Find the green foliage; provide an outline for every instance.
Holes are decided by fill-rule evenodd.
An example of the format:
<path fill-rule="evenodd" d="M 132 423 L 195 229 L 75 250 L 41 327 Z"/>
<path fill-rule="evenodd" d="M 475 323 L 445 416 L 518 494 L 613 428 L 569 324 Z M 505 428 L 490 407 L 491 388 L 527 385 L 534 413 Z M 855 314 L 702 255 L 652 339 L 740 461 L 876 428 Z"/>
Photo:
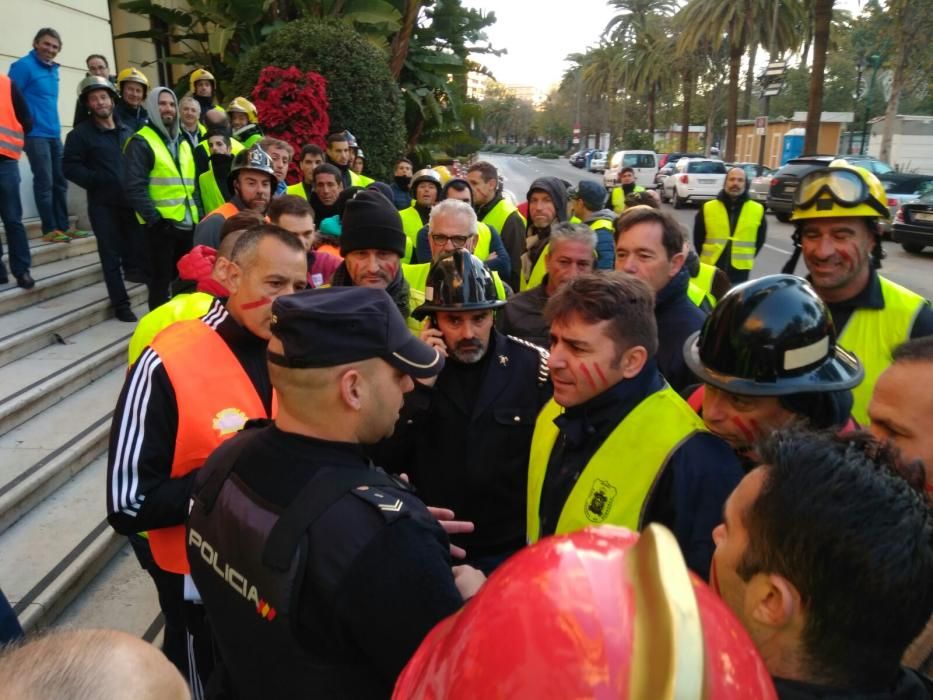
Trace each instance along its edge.
<path fill-rule="evenodd" d="M 561 157 L 562 154 L 548 151 L 537 154 L 537 157 L 541 159 L 557 159 Z"/>
<path fill-rule="evenodd" d="M 385 54 L 344 24 L 332 19 L 319 20 L 310 18 L 289 23 L 240 59 L 232 84 L 237 93 L 249 94 L 263 67 L 270 65 L 287 68 L 295 64 L 301 71 L 316 71 L 327 79 L 332 130 L 350 129 L 367 155 L 367 174 L 378 179 L 391 177 L 394 160 L 404 152 L 405 139 L 401 95 L 385 64 Z"/>
<path fill-rule="evenodd" d="M 641 131 L 629 130 L 624 133 L 621 145 L 621 149 L 642 150 L 654 150 L 654 141 L 653 136 L 649 133 Z"/>

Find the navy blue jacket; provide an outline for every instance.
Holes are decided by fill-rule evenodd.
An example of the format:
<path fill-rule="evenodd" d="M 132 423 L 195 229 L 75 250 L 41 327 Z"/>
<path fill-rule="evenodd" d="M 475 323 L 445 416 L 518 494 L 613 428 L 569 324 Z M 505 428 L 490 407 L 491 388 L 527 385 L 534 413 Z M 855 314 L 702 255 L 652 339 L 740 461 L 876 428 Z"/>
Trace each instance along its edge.
<path fill-rule="evenodd" d="M 688 566 L 703 579 L 707 580 L 713 552 L 712 530 L 721 522 L 723 505 L 744 474 L 737 457 L 727 443 L 708 432 L 699 432 L 684 441 L 673 453 L 661 470 L 645 505 L 642 524 L 657 522 L 669 528 L 676 537 Z M 585 466 L 617 425 L 646 398 L 664 387 L 664 380 L 652 359 L 633 379 L 622 381 L 585 403 L 568 409 L 555 420 L 561 432 L 550 457 L 542 491 L 540 510 L 543 536 L 554 533 L 561 509 Z M 619 454 L 619 471 L 625 470 L 625 454 Z"/>
<path fill-rule="evenodd" d="M 680 272 L 673 278 L 656 294 L 655 315 L 658 328 L 659 347 L 656 356 L 659 369 L 672 387 L 679 392 L 698 381 L 686 365 L 683 354 L 683 347 L 686 340 L 692 333 L 701 329 L 707 315 L 686 296 L 690 277 L 685 267 Z"/>
<path fill-rule="evenodd" d="M 130 207 L 124 192 L 124 162 L 122 146 L 134 131 L 115 118 L 116 129 L 106 130 L 100 127 L 94 119 L 90 118 L 80 123 L 66 137 L 63 155 L 63 171 L 66 179 L 87 190 L 88 202 L 114 207 Z"/>

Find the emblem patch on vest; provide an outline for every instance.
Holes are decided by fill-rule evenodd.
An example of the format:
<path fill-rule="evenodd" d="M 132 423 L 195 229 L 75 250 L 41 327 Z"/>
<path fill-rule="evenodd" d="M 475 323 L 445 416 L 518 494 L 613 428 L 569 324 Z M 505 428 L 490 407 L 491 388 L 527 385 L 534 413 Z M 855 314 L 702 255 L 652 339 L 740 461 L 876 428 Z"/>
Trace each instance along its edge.
<path fill-rule="evenodd" d="M 219 436 L 223 437 L 240 431 L 248 420 L 248 416 L 242 411 L 236 408 L 226 408 L 218 412 L 215 416 L 212 423 L 213 429 L 217 431 Z"/>
<path fill-rule="evenodd" d="M 609 482 L 597 479 L 594 482 L 585 505 L 585 515 L 590 522 L 601 523 L 606 519 L 611 509 L 612 504 L 617 494 L 617 489 L 610 484 Z"/>

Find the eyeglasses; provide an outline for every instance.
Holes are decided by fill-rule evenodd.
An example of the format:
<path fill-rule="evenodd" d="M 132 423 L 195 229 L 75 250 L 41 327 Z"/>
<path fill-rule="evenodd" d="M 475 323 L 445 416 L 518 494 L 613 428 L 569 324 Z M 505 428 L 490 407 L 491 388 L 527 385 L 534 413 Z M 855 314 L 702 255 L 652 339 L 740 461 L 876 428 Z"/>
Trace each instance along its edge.
<path fill-rule="evenodd" d="M 472 236 L 470 235 L 459 235 L 449 236 L 442 234 L 430 234 L 431 239 L 437 246 L 443 246 L 450 242 L 456 249 L 463 248 Z"/>
<path fill-rule="evenodd" d="M 874 207 L 882 217 L 890 216 L 887 208 L 872 195 L 868 185 L 856 171 L 840 168 L 821 168 L 803 176 L 795 193 L 794 208 L 807 209 L 815 204 L 820 207 L 819 199 L 824 195 L 840 206 L 849 208 L 864 204 Z"/>

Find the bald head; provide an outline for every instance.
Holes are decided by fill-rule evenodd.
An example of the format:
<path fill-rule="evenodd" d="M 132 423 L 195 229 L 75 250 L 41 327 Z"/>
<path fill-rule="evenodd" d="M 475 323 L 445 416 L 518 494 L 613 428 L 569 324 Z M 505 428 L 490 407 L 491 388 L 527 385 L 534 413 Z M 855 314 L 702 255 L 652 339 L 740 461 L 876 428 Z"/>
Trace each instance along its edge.
<path fill-rule="evenodd" d="M 744 170 L 738 166 L 728 169 L 724 185 L 724 189 L 728 197 L 737 198 L 744 194 L 746 187 L 746 175 Z"/>
<path fill-rule="evenodd" d="M 38 637 L 23 645 L 8 647 L 0 657 L 0 698 L 15 698 L 19 700 L 46 700 L 50 698 L 67 698 L 71 700 L 118 700 L 124 698 L 139 700 L 190 700 L 190 695 L 186 683 L 178 671 L 157 648 L 129 634 L 114 630 L 93 629 L 59 631 Z"/>

